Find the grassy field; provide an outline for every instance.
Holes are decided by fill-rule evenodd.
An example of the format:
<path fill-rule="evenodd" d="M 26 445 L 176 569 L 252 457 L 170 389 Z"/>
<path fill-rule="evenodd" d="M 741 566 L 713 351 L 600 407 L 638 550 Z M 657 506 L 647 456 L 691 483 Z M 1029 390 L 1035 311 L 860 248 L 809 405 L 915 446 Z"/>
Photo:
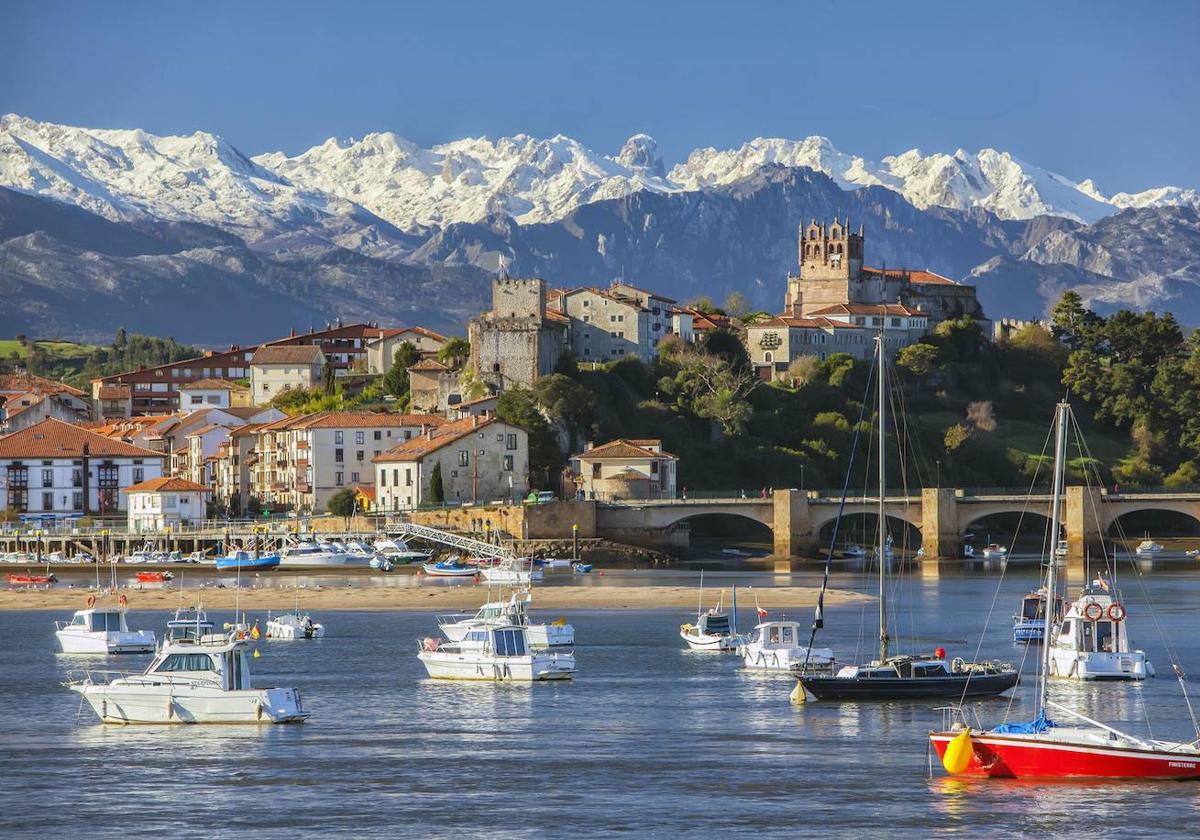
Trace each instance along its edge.
<path fill-rule="evenodd" d="M 86 359 L 98 346 L 65 341 L 49 340 L 39 340 L 32 342 L 38 347 L 47 353 L 50 359 L 64 361 L 79 359 Z M 29 348 L 20 344 L 14 339 L 0 339 L 0 358 L 10 358 L 15 351 L 22 358 L 28 358 Z"/>

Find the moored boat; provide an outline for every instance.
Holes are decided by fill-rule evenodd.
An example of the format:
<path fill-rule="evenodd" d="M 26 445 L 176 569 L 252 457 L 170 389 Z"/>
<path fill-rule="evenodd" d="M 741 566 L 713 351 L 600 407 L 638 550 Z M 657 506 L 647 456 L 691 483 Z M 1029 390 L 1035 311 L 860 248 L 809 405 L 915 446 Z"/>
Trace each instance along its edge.
<path fill-rule="evenodd" d="M 313 621 L 309 614 L 297 612 L 287 613 L 268 618 L 266 625 L 266 635 L 267 639 L 287 640 L 310 639 L 319 639 L 325 636 L 325 626 Z"/>
<path fill-rule="evenodd" d="M 434 637 L 419 641 L 418 657 L 424 665 L 429 676 L 434 679 L 506 682 L 533 682 L 571 679 L 576 671 L 575 656 L 570 652 L 533 651 L 529 645 L 524 626 L 498 626 L 473 629 L 459 642 L 444 643 Z"/>
<path fill-rule="evenodd" d="M 455 614 L 438 616 L 439 628 L 450 642 L 459 642 L 466 638 L 469 632 L 475 629 L 504 626 L 523 626 L 526 630 L 526 637 L 531 648 L 561 647 L 574 645 L 574 627 L 561 618 L 551 623 L 540 623 L 532 621 L 528 611 L 532 601 L 532 594 L 527 591 L 521 593 L 513 593 L 507 601 L 488 601 L 474 614 Z"/>
<path fill-rule="evenodd" d="M 428 575 L 436 577 L 464 577 L 473 576 L 479 573 L 479 567 L 462 563 L 460 557 L 456 555 L 437 562 L 427 562 L 422 565 L 423 571 Z"/>
<path fill-rule="evenodd" d="M 310 717 L 296 688 L 253 688 L 246 641 L 212 636 L 200 640 L 182 639 L 166 644 L 143 673 L 114 675 L 104 672 L 89 672 L 66 683 L 67 687 L 81 694 L 104 723 L 137 724 L 195 724 L 212 723 L 243 724 L 300 722 Z"/>
<path fill-rule="evenodd" d="M 707 611 L 703 611 L 703 570 L 701 570 L 700 581 L 700 598 L 697 608 L 696 624 L 686 623 L 680 626 L 680 635 L 691 650 L 728 652 L 737 650 L 738 646 L 748 640 L 736 632 L 736 587 L 731 597 L 732 613 L 726 613 L 723 606 L 723 592 L 720 593 L 717 604 Z"/>
<path fill-rule="evenodd" d="M 1157 543 L 1150 539 L 1146 539 L 1141 542 L 1135 547 L 1134 552 L 1138 557 L 1144 558 L 1157 556 L 1162 553 L 1166 548 L 1162 545 Z"/>
<path fill-rule="evenodd" d="M 9 585 L 43 585 L 57 583 L 57 578 L 53 573 L 41 574 L 22 573 L 18 574 L 11 573 L 7 575 Z"/>
<path fill-rule="evenodd" d="M 1042 642 L 1044 638 L 1046 601 L 1046 590 L 1042 588 L 1025 596 L 1022 600 L 1020 612 L 1013 617 L 1014 625 L 1014 641 L 1019 643 Z M 1054 614 L 1051 620 L 1051 626 L 1056 625 L 1061 619 L 1065 610 L 1065 599 L 1056 596 Z"/>
<path fill-rule="evenodd" d="M 136 574 L 137 581 L 143 583 L 162 583 L 172 580 L 174 576 L 170 570 L 164 571 L 138 571 Z"/>
<path fill-rule="evenodd" d="M 984 559 L 1004 559 L 1008 554 L 1008 549 L 1000 544 L 994 543 L 989 543 L 980 552 Z"/>
<path fill-rule="evenodd" d="M 485 580 L 491 583 L 528 584 L 534 581 L 542 580 L 543 576 L 541 569 L 534 568 L 532 560 L 528 558 L 505 558 L 494 564 L 481 566 L 480 571 Z"/>
<path fill-rule="evenodd" d="M 153 631 L 130 630 L 127 621 L 127 600 L 125 595 L 120 595 L 117 607 L 95 607 L 96 600 L 94 595 L 88 597 L 88 607 L 75 612 L 70 622 L 55 622 L 56 628 L 55 636 L 60 651 L 67 654 L 86 654 L 95 655 L 151 653 L 156 649 L 156 638 Z"/>
<path fill-rule="evenodd" d="M 216 558 L 215 566 L 218 571 L 240 570 L 245 571 L 255 571 L 268 570 L 280 566 L 280 557 L 276 554 L 261 554 L 238 549 L 233 554 Z"/>
<path fill-rule="evenodd" d="M 929 741 L 948 773 L 955 775 L 1026 779 L 1200 779 L 1200 738 L 1187 743 L 1134 736 L 1087 716 L 1070 707 L 1048 699 L 1056 644 L 1045 644 L 1039 662 L 1039 677 L 1033 721 L 999 725 L 989 729 L 970 726 L 961 707 L 949 707 L 941 729 L 930 733 Z M 1065 473 L 1067 431 L 1070 426 L 1070 405 L 1064 402 L 1057 406 L 1055 424 L 1055 465 L 1050 506 L 1052 533 L 1057 533 L 1061 518 Z M 1058 564 L 1052 554 L 1046 560 L 1046 602 L 1055 602 Z M 1045 639 L 1054 638 L 1052 609 L 1043 612 Z M 1048 718 L 1050 708 L 1072 717 L 1072 724 L 1061 725 Z M 1182 669 L 1176 670 L 1187 703 Z M 1063 624 L 1078 622 L 1075 618 L 1064 618 Z M 1080 605 L 1077 601 L 1068 617 Z"/>
<path fill-rule="evenodd" d="M 800 644 L 800 623 L 792 621 L 768 621 L 756 625 L 749 637 L 738 644 L 737 651 L 743 660 L 744 667 L 756 670 L 790 672 L 798 669 L 811 670 L 827 670 L 834 664 L 834 652 L 828 648 L 811 648 Z"/>
<path fill-rule="evenodd" d="M 1084 589 L 1079 599 L 1075 601 L 1052 633 L 1053 643 L 1050 653 L 1049 668 L 1052 676 L 1084 680 L 1141 680 L 1154 675 L 1154 669 L 1144 651 L 1131 648 L 1126 610 L 1113 583 L 1102 574 Z"/>

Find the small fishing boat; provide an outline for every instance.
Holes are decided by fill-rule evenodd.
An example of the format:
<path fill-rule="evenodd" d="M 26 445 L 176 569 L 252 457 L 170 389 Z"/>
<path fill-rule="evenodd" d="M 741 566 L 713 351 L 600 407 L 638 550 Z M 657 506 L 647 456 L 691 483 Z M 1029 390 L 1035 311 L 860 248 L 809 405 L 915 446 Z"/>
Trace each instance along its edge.
<path fill-rule="evenodd" d="M 1071 606 L 1053 634 L 1054 643 L 1051 647 L 1049 668 L 1051 676 L 1084 680 L 1139 680 L 1154 676 L 1154 669 L 1143 650 L 1131 649 L 1126 610 L 1113 583 L 1103 575 L 1085 587 L 1081 596 Z"/>
<path fill-rule="evenodd" d="M 833 650 L 826 648 L 809 648 L 800 644 L 800 623 L 792 621 L 770 621 L 757 624 L 749 638 L 740 643 L 736 651 L 742 657 L 744 666 L 749 669 L 784 672 L 789 672 L 795 669 L 814 670 L 832 668 L 834 661 Z"/>
<path fill-rule="evenodd" d="M 697 616 L 695 624 L 687 623 L 681 625 L 680 634 L 691 650 L 702 651 L 735 651 L 741 643 L 748 640 L 744 637 L 738 635 L 736 629 L 736 586 L 731 597 L 732 611 L 729 615 L 723 609 L 723 591 L 720 592 L 717 605 L 707 611 L 703 611 L 703 570 L 700 572 L 700 592 L 697 609 Z"/>
<path fill-rule="evenodd" d="M 141 583 L 161 583 L 172 580 L 174 576 L 170 570 L 164 571 L 138 571 L 136 574 L 137 581 Z"/>
<path fill-rule="evenodd" d="M 1006 547 L 996 543 L 990 543 L 981 550 L 981 554 L 984 559 L 1002 559 L 1006 557 L 1008 553 L 1008 549 Z"/>
<path fill-rule="evenodd" d="M 437 577 L 466 577 L 473 576 L 479 573 L 479 567 L 462 563 L 460 557 L 454 555 L 444 560 L 436 562 L 426 562 L 421 566 L 426 575 Z"/>
<path fill-rule="evenodd" d="M 575 573 L 583 574 L 590 573 L 593 571 L 593 563 L 588 563 L 576 562 L 570 565 Z"/>
<path fill-rule="evenodd" d="M 245 571 L 257 571 L 268 570 L 280 566 L 280 556 L 276 554 L 261 554 L 238 549 L 233 554 L 216 558 L 215 564 L 218 571 L 240 570 Z"/>
<path fill-rule="evenodd" d="M 1146 539 L 1141 542 L 1135 547 L 1134 552 L 1138 557 L 1147 558 L 1154 557 L 1162 553 L 1165 549 L 1163 545 L 1157 543 L 1150 539 Z"/>
<path fill-rule="evenodd" d="M 867 550 L 856 544 L 850 544 L 843 549 L 841 553 L 844 558 L 853 559 L 861 559 L 867 557 Z"/>
<path fill-rule="evenodd" d="M 310 639 L 319 639 L 324 637 L 325 629 L 323 625 L 312 621 L 311 616 L 297 611 L 272 617 L 268 615 L 266 626 L 266 637 L 270 639 L 287 640 Z"/>
<path fill-rule="evenodd" d="M 372 569 L 387 572 L 393 571 L 396 565 L 384 555 L 377 555 L 370 560 L 369 565 Z"/>
<path fill-rule="evenodd" d="M 474 614 L 455 614 L 438 616 L 439 629 L 452 642 L 459 642 L 466 638 L 469 632 L 475 629 L 508 626 L 525 626 L 529 647 L 537 649 L 541 648 L 571 646 L 574 642 L 574 627 L 562 618 L 550 623 L 536 623 L 531 620 L 528 610 L 532 602 L 532 594 L 528 591 L 521 593 L 513 593 L 507 601 L 491 601 L 486 603 Z"/>
<path fill-rule="evenodd" d="M 127 600 L 125 595 L 119 596 L 117 608 L 95 606 L 96 600 L 95 595 L 89 595 L 86 609 L 75 612 L 70 622 L 55 622 L 57 643 L 60 651 L 67 654 L 91 654 L 95 655 L 151 653 L 156 648 L 156 637 L 153 631 L 130 630 L 127 621 Z"/>
<path fill-rule="evenodd" d="M 104 723 L 137 724 L 193 724 L 214 723 L 267 724 L 301 722 L 311 714 L 304 709 L 299 690 L 294 688 L 253 688 L 246 641 L 212 636 L 199 640 L 183 638 L 166 644 L 142 674 L 122 674 L 114 676 L 111 672 L 89 672 L 64 684 L 87 700 Z"/>
<path fill-rule="evenodd" d="M 1050 700 L 1049 695 L 1057 645 L 1043 645 L 1033 721 L 1006 723 L 987 729 L 971 727 L 962 707 L 945 708 L 942 729 L 929 733 L 929 741 L 949 774 L 1012 779 L 1200 779 L 1200 741 L 1180 742 L 1133 736 L 1085 715 L 1067 705 Z M 1050 510 L 1052 530 L 1060 524 L 1070 410 L 1068 402 L 1057 405 L 1055 424 L 1055 465 Z M 1052 559 L 1046 565 L 1045 587 L 1049 601 L 1056 595 L 1057 565 Z M 1065 726 L 1048 719 L 1050 709 L 1068 715 L 1074 722 Z M 1063 619 L 1063 632 L 1076 633 L 1080 620 L 1069 615 Z M 1048 638 L 1054 633 L 1049 609 L 1044 614 L 1044 635 Z M 1190 711 L 1183 671 L 1176 667 L 1185 703 Z M 1103 592 L 1111 594 L 1111 587 L 1099 587 Z"/>
<path fill-rule="evenodd" d="M 395 563 L 402 563 L 425 562 L 431 559 L 430 553 L 411 549 L 403 539 L 382 537 L 375 540 L 373 547 L 376 553 L 385 557 Z"/>
<path fill-rule="evenodd" d="M 543 579 L 543 571 L 533 568 L 533 562 L 528 558 L 504 558 L 497 563 L 487 566 L 482 566 L 480 570 L 484 578 L 491 583 L 526 584 Z"/>
<path fill-rule="evenodd" d="M 1046 592 L 1044 587 L 1034 592 L 1031 592 L 1023 598 L 1020 612 L 1013 617 L 1014 625 L 1014 641 L 1020 643 L 1041 643 L 1044 637 L 1046 601 Z M 1050 626 L 1056 626 L 1065 612 L 1065 600 L 1058 595 L 1055 600 L 1055 607 Z"/>
<path fill-rule="evenodd" d="M 57 578 L 53 573 L 41 574 L 23 573 L 17 574 L 12 573 L 8 574 L 8 585 L 43 585 L 57 583 Z"/>
<path fill-rule="evenodd" d="M 531 650 L 524 627 L 511 625 L 473 629 L 459 642 L 445 643 L 435 638 L 427 638 L 419 642 L 418 656 L 432 679 L 529 682 L 571 679 L 576 671 L 575 656 L 570 652 L 553 653 Z"/>

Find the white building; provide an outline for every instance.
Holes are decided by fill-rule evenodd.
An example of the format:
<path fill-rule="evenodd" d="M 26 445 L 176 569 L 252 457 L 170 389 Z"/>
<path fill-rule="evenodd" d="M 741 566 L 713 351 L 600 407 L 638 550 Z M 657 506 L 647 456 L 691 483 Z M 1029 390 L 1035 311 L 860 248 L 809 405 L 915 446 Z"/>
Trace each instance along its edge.
<path fill-rule="evenodd" d="M 663 450 L 661 440 L 653 439 L 619 439 L 594 447 L 590 443 L 585 451 L 572 457 L 572 467 L 576 475 L 576 483 L 584 498 L 606 500 L 652 498 L 674 498 L 676 494 L 678 457 Z"/>
<path fill-rule="evenodd" d="M 387 328 L 380 330 L 381 335 L 377 339 L 368 340 L 366 344 L 367 372 L 373 374 L 384 374 L 393 366 L 395 353 L 404 342 L 410 342 L 424 357 L 432 357 L 449 341 L 447 337 L 422 327 L 406 327 L 404 328 Z"/>
<path fill-rule="evenodd" d="M 66 517 L 84 515 L 112 516 L 125 510 L 125 500 L 119 489 L 162 476 L 164 458 L 162 454 L 101 435 L 55 419 L 48 419 L 0 439 L 0 510 L 51 517 Z"/>
<path fill-rule="evenodd" d="M 122 494 L 127 497 L 128 529 L 133 532 L 160 532 L 169 527 L 173 529 L 203 520 L 206 515 L 206 497 L 209 492 L 208 488 L 194 482 L 180 478 L 155 478 L 122 489 Z"/>
<path fill-rule="evenodd" d="M 287 388 L 311 388 L 324 382 L 326 358 L 320 347 L 313 345 L 272 345 L 259 348 L 252 357 L 250 371 L 253 405 L 263 405 Z"/>
<path fill-rule="evenodd" d="M 432 483 L 436 470 L 440 470 L 443 499 L 450 504 L 521 500 L 529 487 L 528 440 L 525 430 L 491 417 L 470 416 L 438 427 L 386 451 L 373 459 L 376 509 L 380 513 L 414 508 L 430 503 Z"/>
<path fill-rule="evenodd" d="M 249 388 L 228 380 L 209 378 L 184 384 L 180 388 L 180 409 L 186 411 L 191 411 L 206 407 L 227 408 L 233 406 L 247 406 L 251 404 Z"/>
<path fill-rule="evenodd" d="M 658 343 L 677 329 L 691 335 L 691 319 L 680 312 L 678 318 L 674 300 L 625 284 L 615 283 L 607 289 L 594 288 L 556 289 L 548 294 L 548 307 L 570 318 L 568 341 L 576 358 L 580 362 L 610 361 L 631 356 L 648 363 L 655 357 Z"/>

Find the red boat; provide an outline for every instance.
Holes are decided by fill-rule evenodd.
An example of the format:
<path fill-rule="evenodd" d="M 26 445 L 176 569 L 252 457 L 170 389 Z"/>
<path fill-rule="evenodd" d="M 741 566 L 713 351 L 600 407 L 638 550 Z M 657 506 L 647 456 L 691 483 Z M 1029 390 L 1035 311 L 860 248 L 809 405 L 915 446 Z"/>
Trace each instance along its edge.
<path fill-rule="evenodd" d="M 29 574 L 16 574 L 10 573 L 8 576 L 8 584 L 15 585 L 48 584 L 57 582 L 56 576 L 52 574 L 45 575 Z"/>
<path fill-rule="evenodd" d="M 173 579 L 173 574 L 169 571 L 140 571 L 136 573 L 136 578 L 138 582 L 149 583 L 156 582 L 160 583 Z"/>
<path fill-rule="evenodd" d="M 1150 779 L 1171 780 L 1200 779 L 1200 737 L 1190 742 L 1176 742 L 1137 737 L 1108 726 L 1048 697 L 1053 632 L 1057 629 L 1052 610 L 1043 610 L 1041 638 L 1048 642 L 1042 645 L 1035 719 L 1029 723 L 1002 724 L 987 730 L 969 727 L 962 709 L 953 707 L 944 711 L 960 721 L 953 726 L 945 719 L 941 731 L 931 732 L 928 739 L 949 774 L 994 778 L 1035 779 Z M 1051 534 L 1060 534 L 1061 503 L 1065 482 L 1066 440 L 1071 423 L 1070 405 L 1060 402 L 1056 414 L 1055 465 L 1050 507 Z M 1057 560 L 1053 552 L 1046 560 L 1045 603 L 1056 603 Z M 1050 710 L 1070 716 L 1072 723 L 1059 725 L 1046 718 Z M 1187 699 L 1183 671 L 1176 666 L 1175 670 Z"/>

